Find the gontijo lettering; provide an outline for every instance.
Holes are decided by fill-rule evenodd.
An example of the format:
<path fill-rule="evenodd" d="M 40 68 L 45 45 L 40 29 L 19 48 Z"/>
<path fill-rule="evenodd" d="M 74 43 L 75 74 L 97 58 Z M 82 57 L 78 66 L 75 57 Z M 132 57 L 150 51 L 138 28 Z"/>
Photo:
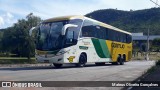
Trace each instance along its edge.
<path fill-rule="evenodd" d="M 125 45 L 123 44 L 113 43 L 110 45 L 114 48 L 125 48 Z"/>

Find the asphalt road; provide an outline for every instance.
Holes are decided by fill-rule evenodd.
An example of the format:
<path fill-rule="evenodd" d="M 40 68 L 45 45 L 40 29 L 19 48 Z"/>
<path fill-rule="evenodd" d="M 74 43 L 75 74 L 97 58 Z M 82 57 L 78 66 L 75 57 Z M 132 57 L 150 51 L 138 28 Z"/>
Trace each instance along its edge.
<path fill-rule="evenodd" d="M 36 66 L 28 67 L 0 67 L 0 81 L 132 81 L 136 79 L 140 76 L 149 68 L 154 65 L 155 62 L 153 61 L 132 61 L 125 63 L 125 65 L 115 65 L 107 64 L 103 66 L 97 66 L 93 64 L 89 64 L 85 66 L 87 67 L 81 68 L 77 68 L 74 66 L 73 65 L 69 66 L 65 66 L 59 69 L 49 66 L 42 66 L 34 67 Z M 80 87 L 74 88 L 76 87 L 65 88 L 61 87 L 59 88 L 54 88 L 54 90 L 74 90 L 76 89 L 81 90 L 85 89 L 86 90 L 98 90 L 96 89 L 103 90 L 118 90 L 122 88 L 123 87 L 84 87 Z M 32 90 L 45 89 L 43 88 L 35 88 Z M 45 88 L 46 90 L 50 90 L 52 88 Z"/>

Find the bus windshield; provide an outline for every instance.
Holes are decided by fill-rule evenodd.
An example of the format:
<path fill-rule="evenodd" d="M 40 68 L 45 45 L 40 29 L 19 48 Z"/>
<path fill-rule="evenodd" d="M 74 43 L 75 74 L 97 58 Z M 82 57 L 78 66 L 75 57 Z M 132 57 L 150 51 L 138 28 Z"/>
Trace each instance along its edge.
<path fill-rule="evenodd" d="M 83 21 L 79 19 L 75 19 L 73 20 L 67 20 L 52 22 L 45 22 L 40 25 L 38 31 L 36 46 L 37 49 L 40 50 L 46 50 L 51 51 L 60 49 L 73 45 L 75 45 L 79 34 L 80 29 L 82 22 Z M 72 28 L 68 28 L 65 35 L 64 36 L 62 35 L 61 34 L 63 27 L 66 24 L 73 24 L 78 25 L 78 27 Z M 68 40 L 71 36 L 72 32 L 74 32 L 73 36 L 74 38 L 74 40 L 75 42 L 68 43 L 66 42 L 70 40 Z"/>

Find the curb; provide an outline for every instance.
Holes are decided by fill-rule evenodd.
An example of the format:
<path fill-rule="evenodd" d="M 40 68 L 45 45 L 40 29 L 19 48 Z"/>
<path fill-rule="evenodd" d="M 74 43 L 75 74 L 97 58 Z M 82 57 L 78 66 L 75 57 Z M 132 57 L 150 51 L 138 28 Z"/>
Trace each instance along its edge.
<path fill-rule="evenodd" d="M 8 68 L 15 67 L 13 68 L 20 67 L 33 67 L 46 66 L 51 66 L 51 64 L 47 63 L 44 63 L 40 64 L 0 64 L 0 68 Z"/>

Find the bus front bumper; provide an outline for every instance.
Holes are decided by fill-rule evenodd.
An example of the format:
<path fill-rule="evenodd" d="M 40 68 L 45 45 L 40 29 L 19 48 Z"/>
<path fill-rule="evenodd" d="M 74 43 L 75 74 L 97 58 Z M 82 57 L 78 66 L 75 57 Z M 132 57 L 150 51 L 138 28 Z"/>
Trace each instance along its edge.
<path fill-rule="evenodd" d="M 38 63 L 64 63 L 63 56 L 63 55 L 51 57 L 48 57 L 37 55 L 35 56 Z"/>

